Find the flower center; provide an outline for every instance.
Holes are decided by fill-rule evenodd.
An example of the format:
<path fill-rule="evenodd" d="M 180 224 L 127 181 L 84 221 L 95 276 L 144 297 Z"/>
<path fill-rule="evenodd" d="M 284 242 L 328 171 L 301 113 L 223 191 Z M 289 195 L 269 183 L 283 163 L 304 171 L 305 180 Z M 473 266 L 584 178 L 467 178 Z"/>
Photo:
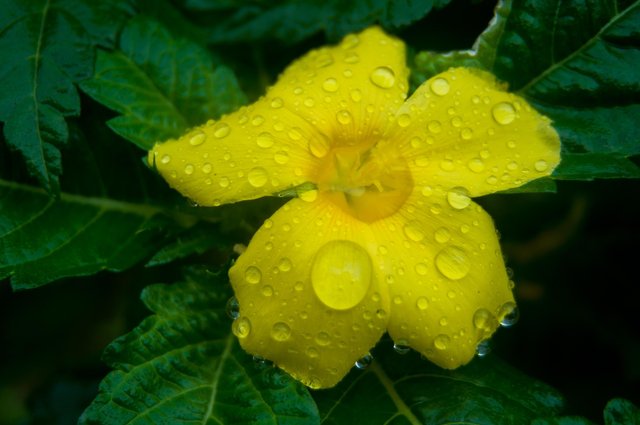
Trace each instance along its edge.
<path fill-rule="evenodd" d="M 384 149 L 368 144 L 359 144 L 352 146 L 341 146 L 333 147 L 326 157 L 324 162 L 319 169 L 316 180 L 319 191 L 327 195 L 332 202 L 354 217 L 365 222 L 372 222 L 389 216 L 396 212 L 404 203 L 412 190 L 413 182 L 405 160 L 393 149 L 387 144 Z"/>

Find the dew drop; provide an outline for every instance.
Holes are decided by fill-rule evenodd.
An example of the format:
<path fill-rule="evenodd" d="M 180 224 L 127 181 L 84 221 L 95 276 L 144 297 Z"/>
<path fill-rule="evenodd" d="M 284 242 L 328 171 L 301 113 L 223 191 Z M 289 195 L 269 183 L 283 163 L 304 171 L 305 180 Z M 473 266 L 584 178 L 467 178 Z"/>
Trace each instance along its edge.
<path fill-rule="evenodd" d="M 547 161 L 543 160 L 539 160 L 535 162 L 534 166 L 535 170 L 539 172 L 543 172 L 547 170 L 548 169 L 548 165 Z"/>
<path fill-rule="evenodd" d="M 442 227 L 438 229 L 437 229 L 434 235 L 436 242 L 441 243 L 445 243 L 449 241 L 451 237 L 451 235 L 448 229 L 443 227 Z"/>
<path fill-rule="evenodd" d="M 194 170 L 194 166 L 190 164 L 187 164 L 184 169 L 184 173 L 188 175 L 189 175 L 193 174 Z"/>
<path fill-rule="evenodd" d="M 473 136 L 473 131 L 469 128 L 463 128 L 460 132 L 460 137 L 464 140 L 470 140 Z"/>
<path fill-rule="evenodd" d="M 330 65 L 334 62 L 332 57 L 331 54 L 327 53 L 322 53 L 317 57 L 316 62 L 316 64 L 318 68 L 326 67 Z"/>
<path fill-rule="evenodd" d="M 397 121 L 398 125 L 403 128 L 405 128 L 410 125 L 411 121 L 411 119 L 409 115 L 407 114 L 402 114 L 398 116 Z"/>
<path fill-rule="evenodd" d="M 289 340 L 291 336 L 291 329 L 286 323 L 282 322 L 276 322 L 272 327 L 271 332 L 271 336 L 275 341 L 282 342 Z"/>
<path fill-rule="evenodd" d="M 258 146 L 262 148 L 268 148 L 274 145 L 274 139 L 273 137 L 270 133 L 266 132 L 261 132 L 257 137 L 256 141 Z"/>
<path fill-rule="evenodd" d="M 326 156 L 329 150 L 329 144 L 328 140 L 324 137 L 313 137 L 309 142 L 308 146 L 310 151 L 312 155 L 318 158 L 322 158 Z"/>
<path fill-rule="evenodd" d="M 450 86 L 448 82 L 445 78 L 435 78 L 435 79 L 431 81 L 430 86 L 431 91 L 435 94 L 439 96 L 443 96 L 449 93 L 450 89 Z"/>
<path fill-rule="evenodd" d="M 319 300 L 328 307 L 338 310 L 344 310 L 352 308 L 359 304 L 364 298 L 371 284 L 373 268 L 370 256 L 361 246 L 353 242 L 345 240 L 336 240 L 327 243 L 319 249 L 313 261 L 311 272 L 311 280 L 312 286 Z"/>
<path fill-rule="evenodd" d="M 292 264 L 291 260 L 285 257 L 286 258 L 282 258 L 278 264 L 278 269 L 283 272 L 287 272 L 291 270 L 292 266 Z"/>
<path fill-rule="evenodd" d="M 256 167 L 251 170 L 247 173 L 247 178 L 251 186 L 258 188 L 263 186 L 267 183 L 268 179 L 267 173 L 265 169 L 261 167 Z"/>
<path fill-rule="evenodd" d="M 257 284 L 261 281 L 262 275 L 261 270 L 254 266 L 249 266 L 245 271 L 245 279 L 248 283 L 253 284 Z"/>
<path fill-rule="evenodd" d="M 440 162 L 440 168 L 444 171 L 453 171 L 455 167 L 454 163 L 452 160 L 448 159 L 445 159 Z"/>
<path fill-rule="evenodd" d="M 281 98 L 277 97 L 275 98 L 273 98 L 270 103 L 271 108 L 276 109 L 277 109 L 281 108 L 284 104 L 283 100 Z"/>
<path fill-rule="evenodd" d="M 355 364 L 356 367 L 361 370 L 365 369 L 371 364 L 373 360 L 373 356 L 369 353 L 366 354 L 366 355 L 356 361 Z"/>
<path fill-rule="evenodd" d="M 305 352 L 306 355 L 310 358 L 317 358 L 319 355 L 319 351 L 314 347 L 309 347 Z"/>
<path fill-rule="evenodd" d="M 323 82 L 322 87 L 326 92 L 333 93 L 337 91 L 339 86 L 337 80 L 334 78 L 328 78 Z"/>
<path fill-rule="evenodd" d="M 235 320 L 232 325 L 232 330 L 234 334 L 239 338 L 244 338 L 248 337 L 251 332 L 251 324 L 250 320 L 246 317 L 242 317 Z"/>
<path fill-rule="evenodd" d="M 350 49 L 355 47 L 359 44 L 360 40 L 358 36 L 354 34 L 350 34 L 346 36 L 345 36 L 341 44 L 341 47 L 346 50 L 346 49 Z"/>
<path fill-rule="evenodd" d="M 346 125 L 351 123 L 352 121 L 352 117 L 349 111 L 345 110 L 341 110 L 337 112 L 336 117 L 337 121 L 341 124 Z"/>
<path fill-rule="evenodd" d="M 513 104 L 506 102 L 501 102 L 492 107 L 492 115 L 495 121 L 499 124 L 503 125 L 507 125 L 511 123 L 515 120 L 516 116 L 516 112 Z"/>
<path fill-rule="evenodd" d="M 259 115 L 257 115 L 252 118 L 251 123 L 254 126 L 259 126 L 263 124 L 265 120 L 263 116 Z"/>
<path fill-rule="evenodd" d="M 238 301 L 236 297 L 232 297 L 227 301 L 225 310 L 228 317 L 229 317 L 234 320 L 238 318 L 240 314 L 240 306 Z"/>
<path fill-rule="evenodd" d="M 353 64 L 358 63 L 360 59 L 358 54 L 355 52 L 353 51 L 345 53 L 344 62 L 349 64 Z"/>
<path fill-rule="evenodd" d="M 189 144 L 192 146 L 198 146 L 202 144 L 206 140 L 206 136 L 203 131 L 198 131 L 197 133 L 192 136 L 189 140 Z"/>
<path fill-rule="evenodd" d="M 418 275 L 423 276 L 427 274 L 428 270 L 428 268 L 426 264 L 420 262 L 415 265 L 415 271 Z"/>
<path fill-rule="evenodd" d="M 424 239 L 424 234 L 418 221 L 411 221 L 406 224 L 403 229 L 405 234 L 409 239 L 413 241 L 418 242 Z"/>
<path fill-rule="evenodd" d="M 221 177 L 218 182 L 219 186 L 224 188 L 228 187 L 230 183 L 229 179 L 226 177 Z"/>
<path fill-rule="evenodd" d="M 439 334 L 434 340 L 434 347 L 439 350 L 446 350 L 448 347 L 450 341 L 450 337 L 446 335 L 442 334 Z"/>
<path fill-rule="evenodd" d="M 279 164 L 282 165 L 286 164 L 289 160 L 289 156 L 287 152 L 283 151 L 279 151 L 275 153 L 274 157 L 274 161 Z"/>
<path fill-rule="evenodd" d="M 437 269 L 446 277 L 452 280 L 458 280 L 464 278 L 469 273 L 470 267 L 470 263 L 466 253 L 460 248 L 453 246 L 443 248 L 436 256 L 435 261 Z"/>
<path fill-rule="evenodd" d="M 208 163 L 206 163 L 202 165 L 201 170 L 204 174 L 208 174 L 211 173 L 212 169 L 212 164 Z"/>
<path fill-rule="evenodd" d="M 216 138 L 220 139 L 225 137 L 230 133 L 231 129 L 229 125 L 225 123 L 219 123 L 214 130 L 213 134 Z"/>
<path fill-rule="evenodd" d="M 261 290 L 262 295 L 266 297 L 270 297 L 272 296 L 274 292 L 273 287 L 269 286 L 270 285 L 265 285 Z"/>
<path fill-rule="evenodd" d="M 377 68 L 371 73 L 370 78 L 371 82 L 375 85 L 381 88 L 387 89 L 393 87 L 395 83 L 395 74 L 391 68 L 383 66 Z"/>
<path fill-rule="evenodd" d="M 362 94 L 360 90 L 358 89 L 352 89 L 350 93 L 350 95 L 351 99 L 355 102 L 360 102 L 362 99 Z"/>
<path fill-rule="evenodd" d="M 411 348 L 407 345 L 406 341 L 400 341 L 395 343 L 394 342 L 393 348 L 395 352 L 401 355 L 403 355 L 409 353 L 410 349 Z"/>
<path fill-rule="evenodd" d="M 504 327 L 510 327 L 517 323 L 519 319 L 519 310 L 514 302 L 506 302 L 500 309 L 499 315 L 500 325 Z"/>
<path fill-rule="evenodd" d="M 316 200 L 318 195 L 318 190 L 313 189 L 315 190 L 310 190 L 303 192 L 299 194 L 300 199 L 307 202 L 312 202 Z"/>
<path fill-rule="evenodd" d="M 451 207 L 457 210 L 461 210 L 467 208 L 471 204 L 471 200 L 466 189 L 461 187 L 456 187 L 447 193 L 447 201 Z"/>
<path fill-rule="evenodd" d="M 440 121 L 435 120 L 431 120 L 427 125 L 428 130 L 432 133 L 436 134 L 440 132 L 442 130 L 442 126 L 440 122 Z"/>
<path fill-rule="evenodd" d="M 163 155 L 161 159 L 161 163 L 163 164 L 167 164 L 171 161 L 171 157 L 168 155 Z"/>
<path fill-rule="evenodd" d="M 474 327 L 480 330 L 487 332 L 492 332 L 493 328 L 497 325 L 493 316 L 487 309 L 481 308 L 474 313 L 473 320 Z"/>
<path fill-rule="evenodd" d="M 317 334 L 315 338 L 315 342 L 320 346 L 326 346 L 330 344 L 331 340 L 331 339 L 328 333 L 322 331 Z"/>
<path fill-rule="evenodd" d="M 492 350 L 489 338 L 484 340 L 480 341 L 476 347 L 476 353 L 478 357 L 484 357 L 488 355 Z"/>
<path fill-rule="evenodd" d="M 315 105 L 315 101 L 313 100 L 314 99 L 309 97 L 305 99 L 303 103 L 305 106 L 310 108 L 314 106 Z"/>
<path fill-rule="evenodd" d="M 481 158 L 472 158 L 468 163 L 468 168 L 472 171 L 476 173 L 480 173 L 485 170 L 485 165 Z"/>
<path fill-rule="evenodd" d="M 419 310 L 426 310 L 428 307 L 429 302 L 428 301 L 426 297 L 419 297 L 416 302 L 416 305 Z"/>

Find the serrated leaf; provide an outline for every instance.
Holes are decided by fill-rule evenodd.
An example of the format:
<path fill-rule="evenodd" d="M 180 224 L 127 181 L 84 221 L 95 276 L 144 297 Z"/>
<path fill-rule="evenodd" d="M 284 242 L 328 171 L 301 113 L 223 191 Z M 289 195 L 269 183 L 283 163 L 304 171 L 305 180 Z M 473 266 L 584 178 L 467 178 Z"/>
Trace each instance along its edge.
<path fill-rule="evenodd" d="M 176 211 L 164 204 L 177 205 L 175 195 L 145 168 L 134 148 L 122 140 L 115 140 L 108 130 L 95 119 L 85 121 L 91 131 L 91 144 L 80 129 L 73 126 L 69 153 L 62 159 L 67 169 L 61 181 L 62 189 L 58 198 L 51 198 L 43 189 L 14 179 L 10 167 L 2 169 L 0 181 L 0 279 L 10 276 L 13 289 L 27 289 L 39 286 L 62 277 L 91 274 L 103 270 L 123 270 L 158 251 L 173 234 L 194 223 L 198 218 Z M 113 165 L 118 163 L 118 173 L 113 173 Z"/>
<path fill-rule="evenodd" d="M 254 42 L 275 39 L 289 44 L 301 41 L 319 32 L 325 32 L 329 40 L 336 40 L 347 33 L 358 31 L 370 25 L 379 24 L 389 29 L 396 29 L 410 24 L 425 16 L 434 8 L 440 8 L 448 4 L 450 0 L 405 0 L 400 2 L 393 0 L 358 0 L 346 2 L 338 0 L 315 0 L 303 2 L 288 0 L 269 2 L 246 2 L 242 4 L 212 0 L 183 0 L 183 6 L 198 13 L 209 12 L 206 16 L 208 22 L 213 21 L 217 24 L 212 26 L 209 42 L 214 43 Z"/>
<path fill-rule="evenodd" d="M 640 153 L 640 139 L 635 124 L 640 111 L 640 2 L 592 0 L 579 3 L 568 0 L 550 0 L 531 2 L 517 1 L 503 2 L 498 8 L 493 28 L 478 43 L 478 57 L 484 65 L 530 101 L 534 107 L 551 118 L 562 139 L 564 151 L 569 154 L 595 154 L 591 157 L 582 156 L 579 167 L 573 167 L 572 160 L 562 164 L 553 175 L 558 178 L 589 179 L 597 177 L 637 177 L 633 163 L 627 162 L 625 166 L 609 164 L 604 172 L 597 172 L 606 157 L 611 157 L 611 163 L 621 164 L 619 159 Z M 545 28 L 550 30 L 531 30 Z"/>
<path fill-rule="evenodd" d="M 604 414 L 605 425 L 640 425 L 640 409 L 628 400 L 618 398 L 610 401 L 605 407 Z"/>
<path fill-rule="evenodd" d="M 214 234 L 220 231 L 218 227 L 206 222 L 201 222 L 184 231 L 177 235 L 175 241 L 165 246 L 159 251 L 147 262 L 146 266 L 155 266 L 165 264 L 181 258 L 186 257 L 195 253 L 200 254 L 213 248 L 219 248 L 225 245 Z"/>
<path fill-rule="evenodd" d="M 22 154 L 30 172 L 48 192 L 56 193 L 61 172 L 60 149 L 67 143 L 68 133 L 65 117 L 78 116 L 80 109 L 80 101 L 74 83 L 90 76 L 92 71 L 94 56 L 93 46 L 116 31 L 119 2 L 109 1 L 96 6 L 87 1 L 51 0 L 1 0 L 0 7 L 3 16 L 0 20 L 0 49 L 4 54 L 0 66 L 0 121 L 5 121 L 4 134 L 8 146 Z M 97 23 L 103 16 L 110 16 L 113 20 L 101 24 L 101 31 L 87 32 L 97 28 Z"/>
<path fill-rule="evenodd" d="M 226 424 L 241 423 L 302 425 L 319 423 L 317 409 L 306 388 L 275 368 L 257 365 L 239 346 L 230 331 L 230 322 L 225 313 L 225 305 L 230 293 L 225 273 L 191 272 L 184 282 L 171 285 L 155 285 L 145 288 L 142 297 L 144 303 L 154 314 L 143 321 L 136 329 L 113 342 L 105 351 L 104 358 L 115 369 L 101 382 L 99 395 L 80 418 L 79 424 L 143 424 L 160 423 L 183 424 L 191 423 L 210 424 Z"/>
<path fill-rule="evenodd" d="M 155 21 L 142 17 L 136 17 L 125 27 L 119 41 L 119 50 L 113 52 L 99 51 L 94 76 L 81 84 L 82 89 L 93 98 L 122 115 L 108 121 L 108 125 L 118 134 L 146 150 L 150 149 L 155 142 L 178 136 L 188 128 L 234 110 L 246 101 L 232 72 L 223 66 L 215 68 L 208 52 L 194 42 L 180 38 L 175 38 L 163 27 Z"/>
<path fill-rule="evenodd" d="M 415 352 L 403 355 L 394 352 L 389 346 L 379 346 L 375 355 L 376 360 L 364 371 L 355 370 L 334 389 L 312 393 L 317 402 L 323 424 L 367 423 L 371 425 L 392 423 L 419 424 L 461 423 L 470 424 L 522 424 L 542 415 L 554 415 L 562 408 L 563 400 L 556 391 L 544 384 L 528 377 L 494 358 L 477 359 L 468 365 L 453 371 L 442 369 L 423 359 Z"/>

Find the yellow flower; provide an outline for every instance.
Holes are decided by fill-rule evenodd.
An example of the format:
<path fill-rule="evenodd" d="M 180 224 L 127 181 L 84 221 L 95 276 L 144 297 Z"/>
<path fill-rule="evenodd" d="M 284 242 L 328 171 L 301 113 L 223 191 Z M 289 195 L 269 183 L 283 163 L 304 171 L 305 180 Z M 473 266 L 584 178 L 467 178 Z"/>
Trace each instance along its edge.
<path fill-rule="evenodd" d="M 313 389 L 334 386 L 376 343 L 386 330 L 397 344 L 411 347 L 444 368 L 455 368 L 473 359 L 478 344 L 492 335 L 502 319 L 516 308 L 492 219 L 469 198 L 515 187 L 551 173 L 559 162 L 559 138 L 547 118 L 537 113 L 521 97 L 508 93 L 485 71 L 453 68 L 426 81 L 405 102 L 408 86 L 404 44 L 375 27 L 347 37 L 337 46 L 315 49 L 289 66 L 265 96 L 253 104 L 188 132 L 180 138 L 156 145 L 148 157 L 171 186 L 201 205 L 217 205 L 286 192 L 298 194 L 264 223 L 228 273 L 240 306 L 240 317 L 233 322 L 233 331 L 246 351 L 270 360 Z"/>

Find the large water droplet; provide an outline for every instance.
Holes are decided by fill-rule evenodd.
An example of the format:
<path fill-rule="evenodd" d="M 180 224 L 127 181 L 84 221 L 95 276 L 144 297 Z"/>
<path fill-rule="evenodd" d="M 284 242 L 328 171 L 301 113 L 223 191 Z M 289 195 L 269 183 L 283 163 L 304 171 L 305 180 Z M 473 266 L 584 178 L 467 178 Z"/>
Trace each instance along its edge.
<path fill-rule="evenodd" d="M 359 369 L 365 369 L 371 364 L 373 360 L 373 356 L 369 353 L 366 354 L 366 355 L 359 359 L 355 362 L 355 366 Z"/>
<path fill-rule="evenodd" d="M 323 82 L 322 87 L 326 92 L 333 93 L 337 91 L 339 86 L 337 80 L 334 78 L 328 78 Z"/>
<path fill-rule="evenodd" d="M 232 325 L 232 330 L 234 334 L 239 338 L 244 338 L 248 337 L 251 332 L 251 324 L 250 320 L 246 317 L 242 317 L 235 320 Z"/>
<path fill-rule="evenodd" d="M 316 136 L 309 141 L 308 147 L 311 154 L 318 158 L 322 158 L 327 155 L 330 147 L 328 139 L 323 136 Z"/>
<path fill-rule="evenodd" d="M 424 232 L 422 231 L 422 227 L 418 221 L 411 221 L 406 224 L 403 229 L 406 236 L 411 240 L 417 242 L 421 241 L 424 237 Z"/>
<path fill-rule="evenodd" d="M 456 210 L 460 210 L 464 209 L 470 205 L 471 200 L 466 189 L 461 187 L 456 187 L 447 193 L 447 200 L 450 206 Z"/>
<path fill-rule="evenodd" d="M 370 78 L 371 82 L 378 87 L 387 89 L 393 87 L 395 83 L 395 74 L 391 68 L 383 66 L 377 68 L 371 73 Z"/>
<path fill-rule="evenodd" d="M 274 145 L 274 139 L 273 137 L 270 133 L 266 132 L 261 132 L 257 137 L 256 141 L 258 146 L 262 148 L 268 148 Z"/>
<path fill-rule="evenodd" d="M 262 275 L 261 270 L 254 266 L 249 266 L 245 271 L 245 279 L 248 283 L 252 284 L 256 284 L 260 282 L 261 281 Z"/>
<path fill-rule="evenodd" d="M 265 169 L 261 167 L 256 167 L 251 170 L 247 173 L 247 178 L 250 184 L 254 187 L 258 188 L 263 186 L 267 183 L 268 179 L 267 173 Z"/>
<path fill-rule="evenodd" d="M 192 146 L 197 146 L 202 144 L 206 140 L 206 136 L 203 131 L 199 131 L 193 135 L 189 140 L 189 144 Z"/>
<path fill-rule="evenodd" d="M 450 92 L 450 86 L 447 80 L 443 78 L 435 78 L 435 79 L 431 81 L 430 86 L 431 91 L 435 94 L 439 96 L 443 96 Z"/>
<path fill-rule="evenodd" d="M 223 138 L 227 136 L 230 133 L 231 129 L 229 125 L 225 123 L 220 123 L 218 124 L 217 124 L 214 130 L 214 137 L 219 138 Z"/>
<path fill-rule="evenodd" d="M 516 112 L 514 107 L 512 103 L 506 102 L 501 102 L 492 107 L 492 115 L 494 119 L 498 124 L 505 125 L 512 123 L 516 117 Z"/>
<path fill-rule="evenodd" d="M 410 347 L 407 345 L 406 341 L 401 341 L 394 343 L 393 348 L 395 352 L 402 355 L 406 354 L 410 351 Z"/>
<path fill-rule="evenodd" d="M 476 347 L 476 353 L 478 357 L 484 357 L 488 355 L 491 351 L 491 346 L 489 338 L 484 340 L 480 341 Z"/>
<path fill-rule="evenodd" d="M 352 116 L 350 112 L 346 110 L 341 110 L 337 112 L 336 117 L 337 121 L 341 124 L 346 125 L 351 123 L 352 121 Z"/>
<path fill-rule="evenodd" d="M 411 119 L 409 115 L 407 114 L 402 114 L 398 116 L 397 121 L 397 122 L 399 126 L 404 128 L 409 126 L 411 122 Z"/>
<path fill-rule="evenodd" d="M 464 278 L 468 273 L 470 269 L 470 263 L 466 253 L 460 248 L 454 246 L 450 246 L 442 249 L 437 255 L 435 259 L 435 263 L 438 270 L 446 277 L 452 280 L 458 280 Z"/>
<path fill-rule="evenodd" d="M 507 302 L 500 308 L 499 317 L 500 322 L 501 326 L 506 327 L 510 327 L 517 323 L 519 319 L 519 310 L 514 302 Z"/>
<path fill-rule="evenodd" d="M 480 308 L 474 313 L 473 320 L 474 327 L 480 330 L 487 332 L 491 332 L 497 324 L 493 315 L 486 309 Z"/>
<path fill-rule="evenodd" d="M 271 332 L 271 336 L 275 341 L 282 342 L 287 341 L 291 336 L 291 329 L 286 323 L 282 322 L 276 322 L 272 327 Z"/>
<path fill-rule="evenodd" d="M 326 243 L 318 251 L 311 267 L 311 282 L 314 290 L 320 301 L 329 307 L 338 310 L 344 310 L 352 308 L 359 304 L 368 292 L 371 282 L 373 268 L 370 256 L 361 246 L 353 242 L 345 240 L 337 240 Z"/>
<path fill-rule="evenodd" d="M 240 306 L 238 301 L 236 297 L 232 297 L 227 301 L 226 305 L 226 309 L 225 310 L 227 315 L 234 320 L 238 318 L 240 314 Z"/>
<path fill-rule="evenodd" d="M 439 334 L 434 340 L 434 347 L 439 350 L 446 350 L 448 347 L 450 341 L 450 337 L 446 335 L 442 334 Z"/>
<path fill-rule="evenodd" d="M 283 272 L 287 272 L 291 270 L 292 266 L 292 261 L 288 258 L 284 257 L 279 261 L 278 265 L 278 269 Z"/>

